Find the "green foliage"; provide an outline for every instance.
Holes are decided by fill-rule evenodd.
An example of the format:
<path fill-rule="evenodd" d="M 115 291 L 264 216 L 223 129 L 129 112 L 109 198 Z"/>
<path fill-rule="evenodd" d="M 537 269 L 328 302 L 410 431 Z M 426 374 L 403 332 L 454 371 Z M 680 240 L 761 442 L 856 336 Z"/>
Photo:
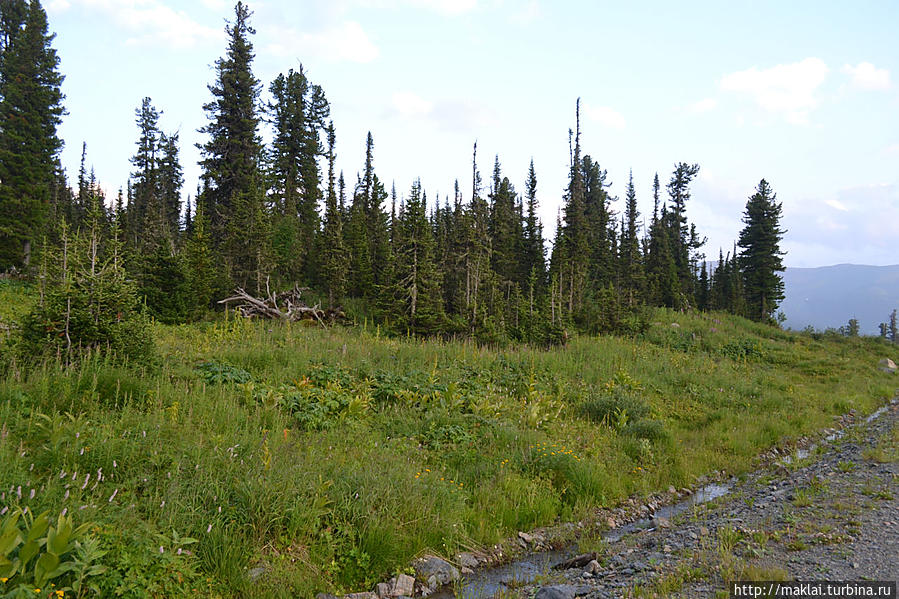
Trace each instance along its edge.
<path fill-rule="evenodd" d="M 0 264 L 0 271 L 29 266 L 32 250 L 38 247 L 49 223 L 51 190 L 58 173 L 57 159 L 63 143 L 56 134 L 64 112 L 61 88 L 63 77 L 58 70 L 59 59 L 51 44 L 55 36 L 48 31 L 47 16 L 40 2 L 33 1 L 26 6 L 19 2 L 3 2 L 3 26 L 10 29 L 0 33 L 5 40 L 0 62 L 0 134 Z"/>
<path fill-rule="evenodd" d="M 107 553 L 99 549 L 96 539 L 88 533 L 93 523 L 84 523 L 76 527 L 71 516 L 60 514 L 54 524 L 47 511 L 36 516 L 17 507 L 0 518 L 0 578 L 5 597 L 33 596 L 52 584 L 55 589 L 64 593 L 71 591 L 77 596 L 85 595 L 89 592 L 99 594 L 96 577 L 103 575 L 108 568 L 98 562 Z"/>
<path fill-rule="evenodd" d="M 782 204 L 776 202 L 776 196 L 768 183 L 763 178 L 759 184 L 755 194 L 749 198 L 743 219 L 745 226 L 740 235 L 738 245 L 744 250 L 738 259 L 743 276 L 747 309 L 747 315 L 754 320 L 769 321 L 783 298 L 784 286 L 782 278 L 778 273 L 784 270 L 780 245 L 784 232 L 780 227 L 780 219 L 782 215 Z"/>
<path fill-rule="evenodd" d="M 208 384 L 244 384 L 250 382 L 252 378 L 251 374 L 247 371 L 227 363 L 222 363 L 214 361 L 207 361 L 198 365 L 196 369 Z"/>
<path fill-rule="evenodd" d="M 107 351 L 124 360 L 146 364 L 155 360 L 155 349 L 147 317 L 141 308 L 133 282 L 127 277 L 115 238 L 103 248 L 98 216 L 94 215 L 90 229 L 70 238 L 67 228 L 63 227 L 62 248 L 48 258 L 42 279 L 41 301 L 23 320 L 19 352 L 23 359 L 32 361 L 42 357 L 59 356 L 66 361 L 74 361 L 86 352 Z"/>

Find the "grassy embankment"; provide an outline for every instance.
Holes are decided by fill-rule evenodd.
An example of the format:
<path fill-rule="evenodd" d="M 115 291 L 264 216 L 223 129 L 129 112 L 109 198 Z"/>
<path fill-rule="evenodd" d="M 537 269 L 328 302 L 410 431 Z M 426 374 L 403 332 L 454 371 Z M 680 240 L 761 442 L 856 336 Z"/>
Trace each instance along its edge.
<path fill-rule="evenodd" d="M 548 351 L 525 347 L 491 350 L 470 344 L 384 338 L 372 330 L 312 328 L 230 320 L 189 326 L 155 327 L 162 365 L 144 372 L 93 359 L 68 372 L 53 364 L 0 380 L 0 506 L 27 506 L 34 512 L 67 510 L 78 522 L 93 521 L 110 570 L 98 578 L 104 595 L 193 596 L 201 589 L 210 596 L 308 596 L 319 591 L 358 590 L 399 569 L 425 550 L 443 554 L 491 543 L 514 532 L 581 516 L 592 508 L 668 487 L 690 485 L 696 477 L 714 470 L 747 471 L 755 455 L 771 445 L 832 424 L 833 416 L 854 409 L 867 413 L 894 394 L 897 380 L 875 368 L 880 357 L 898 357 L 896 348 L 874 339 L 819 338 L 789 333 L 728 316 L 685 315 L 658 310 L 653 327 L 642 338 L 575 338 L 567 347 Z M 257 583 L 247 584 L 246 568 L 265 563 L 266 573 Z M 23 291 L 0 282 L 4 303 L 14 304 Z"/>

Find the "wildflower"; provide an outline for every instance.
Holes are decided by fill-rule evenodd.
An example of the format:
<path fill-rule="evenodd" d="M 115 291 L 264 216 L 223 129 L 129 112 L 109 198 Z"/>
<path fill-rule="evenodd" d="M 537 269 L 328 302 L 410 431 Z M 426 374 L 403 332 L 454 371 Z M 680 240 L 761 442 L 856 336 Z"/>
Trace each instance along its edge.
<path fill-rule="evenodd" d="M 160 546 L 159 549 L 159 553 L 162 554 L 164 553 L 164 549 L 163 546 Z"/>
<path fill-rule="evenodd" d="M 118 491 L 118 489 L 116 488 L 113 493 L 110 497 L 108 501 L 110 504 L 115 497 Z"/>
<path fill-rule="evenodd" d="M 62 511 L 61 515 L 64 517 L 67 513 L 67 508 L 64 508 Z"/>
<path fill-rule="evenodd" d="M 210 523 L 207 528 L 207 534 L 211 532 L 212 526 L 212 524 Z"/>
<path fill-rule="evenodd" d="M 36 490 L 32 488 L 30 494 L 29 499 L 33 499 L 35 495 Z"/>
<path fill-rule="evenodd" d="M 115 459 L 113 461 L 113 467 L 116 468 L 117 468 L 117 463 Z"/>

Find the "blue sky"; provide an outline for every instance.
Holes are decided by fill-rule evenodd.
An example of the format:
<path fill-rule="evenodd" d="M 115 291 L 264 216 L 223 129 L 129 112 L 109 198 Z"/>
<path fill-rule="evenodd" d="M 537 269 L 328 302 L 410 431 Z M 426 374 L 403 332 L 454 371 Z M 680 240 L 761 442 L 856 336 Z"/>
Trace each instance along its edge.
<path fill-rule="evenodd" d="M 568 129 L 574 126 L 575 99 L 582 98 L 582 147 L 609 172 L 613 195 L 623 197 L 629 169 L 633 169 L 641 211 L 649 217 L 653 173 L 665 184 L 676 161 L 701 164 L 687 214 L 710 240 L 705 250 L 713 258 L 736 239 L 745 202 L 761 178 L 767 178 L 783 203 L 787 266 L 816 266 L 839 263 L 896 264 L 899 229 L 899 49 L 894 37 L 899 7 L 896 2 L 551 2 L 547 0 L 346 0 L 316 1 L 252 0 L 256 75 L 266 86 L 279 73 L 303 65 L 312 81 L 321 85 L 331 103 L 337 135 L 338 164 L 351 182 L 362 165 L 366 131 L 374 135 L 376 172 L 403 194 L 419 176 L 430 200 L 450 194 L 457 177 L 467 198 L 470 194 L 472 143 L 477 139 L 481 172 L 486 181 L 498 153 L 504 173 L 521 191 L 530 158 L 534 159 L 544 223 L 551 234 L 562 199 L 568 164 Z M 60 132 L 66 143 L 62 158 L 71 176 L 77 173 L 82 140 L 88 143 L 88 158 L 111 197 L 126 182 L 137 135 L 133 112 L 145 95 L 163 112 L 162 129 L 180 131 L 187 193 L 193 193 L 199 173 L 197 149 L 214 62 L 225 50 L 224 24 L 234 8 L 229 0 L 45 0 L 61 61 L 68 113 Z"/>

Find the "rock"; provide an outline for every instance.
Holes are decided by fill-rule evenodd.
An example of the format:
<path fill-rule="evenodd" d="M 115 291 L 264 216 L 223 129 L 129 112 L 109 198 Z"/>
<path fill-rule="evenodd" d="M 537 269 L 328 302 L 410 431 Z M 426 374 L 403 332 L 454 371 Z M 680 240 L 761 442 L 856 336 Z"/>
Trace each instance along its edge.
<path fill-rule="evenodd" d="M 261 566 L 250 569 L 247 573 L 247 576 L 252 583 L 256 582 L 263 576 L 264 576 L 267 570 L 265 567 Z"/>
<path fill-rule="evenodd" d="M 375 593 L 371 592 L 362 592 L 360 593 L 356 593 L 345 595 L 344 599 L 378 599 L 378 597 Z"/>
<path fill-rule="evenodd" d="M 457 580 L 461 577 L 459 570 L 447 561 L 435 556 L 426 556 L 417 560 L 412 564 L 417 577 L 423 580 L 428 580 L 428 584 L 432 587 L 451 583 Z M 432 577 L 436 585 L 431 583 Z"/>
<path fill-rule="evenodd" d="M 380 599 L 384 599 L 390 596 L 391 584 L 387 583 L 378 583 L 375 588 L 375 592 Z"/>
<path fill-rule="evenodd" d="M 658 516 L 652 519 L 653 525 L 658 528 L 670 528 L 671 525 L 669 520 L 664 517 Z"/>
<path fill-rule="evenodd" d="M 469 576 L 473 574 L 474 574 L 474 570 L 470 568 L 466 567 L 462 566 L 464 567 L 461 567 L 461 574 L 464 576 Z"/>
<path fill-rule="evenodd" d="M 668 493 L 672 495 L 676 494 L 676 490 L 674 486 L 672 485 L 668 487 Z"/>
<path fill-rule="evenodd" d="M 671 323 L 671 327 L 676 328 L 680 328 L 681 325 L 679 323 L 673 322 L 675 323 Z"/>
<path fill-rule="evenodd" d="M 897 370 L 897 366 L 890 358 L 885 358 L 879 361 L 879 368 L 882 372 L 889 373 L 895 373 Z"/>
<path fill-rule="evenodd" d="M 709 536 L 709 529 L 704 526 L 703 526 L 699 528 L 699 533 L 701 537 L 705 537 Z"/>
<path fill-rule="evenodd" d="M 337 599 L 339 598 L 334 595 L 325 593 L 318 593 L 315 599 Z"/>
<path fill-rule="evenodd" d="M 595 552 L 579 555 L 567 560 L 558 563 L 552 566 L 552 569 L 557 570 L 565 570 L 584 567 L 592 561 L 596 559 L 597 556 Z"/>
<path fill-rule="evenodd" d="M 474 569 L 479 566 L 479 562 L 477 558 L 474 554 L 468 552 L 464 552 L 456 555 L 456 561 L 458 565 L 462 568 Z"/>
<path fill-rule="evenodd" d="M 667 554 L 672 552 L 672 547 L 669 545 L 664 545 L 663 548 L 663 552 Z"/>
<path fill-rule="evenodd" d="M 610 517 L 609 517 L 606 522 L 608 527 L 610 530 L 616 528 L 617 524 L 617 523 L 614 518 Z"/>
<path fill-rule="evenodd" d="M 414 592 L 415 579 L 407 574 L 399 574 L 396 578 L 390 593 L 390 597 L 412 596 Z"/>
<path fill-rule="evenodd" d="M 540 588 L 537 592 L 534 599 L 574 599 L 576 588 L 570 585 L 555 585 Z"/>
<path fill-rule="evenodd" d="M 594 559 L 589 562 L 586 567 L 585 572 L 591 574 L 589 575 L 594 575 L 599 573 L 603 570 L 601 565 L 598 561 Z"/>
<path fill-rule="evenodd" d="M 519 531 L 518 533 L 518 537 L 527 544 L 531 544 L 535 541 L 534 536 L 533 536 L 525 532 Z"/>

